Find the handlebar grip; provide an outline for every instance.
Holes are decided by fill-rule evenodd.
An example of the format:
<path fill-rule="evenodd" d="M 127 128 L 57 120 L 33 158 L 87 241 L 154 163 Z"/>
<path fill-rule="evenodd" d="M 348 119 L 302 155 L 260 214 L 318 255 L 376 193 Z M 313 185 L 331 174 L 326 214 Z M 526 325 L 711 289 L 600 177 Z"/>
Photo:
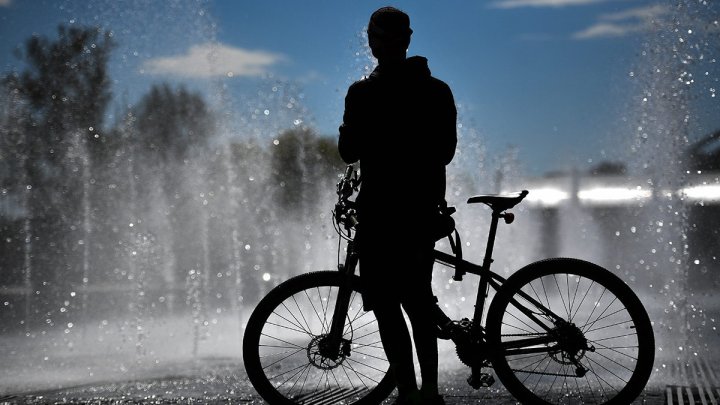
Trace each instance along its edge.
<path fill-rule="evenodd" d="M 346 168 L 346 170 L 343 179 L 347 181 L 348 180 L 351 178 L 353 172 L 353 168 L 354 169 L 352 165 L 348 165 Z"/>

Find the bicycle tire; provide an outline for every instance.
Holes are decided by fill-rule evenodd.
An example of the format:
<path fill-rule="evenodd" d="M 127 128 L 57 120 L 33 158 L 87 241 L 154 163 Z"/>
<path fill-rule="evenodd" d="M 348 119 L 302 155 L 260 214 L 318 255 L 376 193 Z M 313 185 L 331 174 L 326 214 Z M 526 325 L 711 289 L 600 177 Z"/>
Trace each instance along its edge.
<path fill-rule="evenodd" d="M 496 374 L 508 391 L 524 404 L 551 404 L 594 403 L 608 405 L 627 405 L 638 397 L 649 380 L 654 360 L 654 337 L 650 320 L 644 307 L 631 288 L 615 275 L 602 267 L 579 259 L 557 258 L 540 261 L 526 266 L 508 278 L 491 303 L 487 319 L 487 337 L 491 352 L 491 361 Z M 544 336 L 564 336 L 553 342 L 547 342 L 513 352 L 508 342 Z M 538 316 L 543 311 L 521 295 L 520 290 L 573 325 L 560 329 L 561 322 L 553 323 L 548 317 Z M 526 313 L 519 310 L 513 300 L 533 310 L 533 314 L 549 327 L 554 324 L 552 333 L 536 327 Z M 586 370 L 583 376 L 582 370 L 578 368 L 578 363 Z"/>
<path fill-rule="evenodd" d="M 326 364 L 317 354 L 318 342 L 329 329 L 338 288 L 348 277 L 336 271 L 320 271 L 300 275 L 283 282 L 268 293 L 259 303 L 249 318 L 243 338 L 243 357 L 248 378 L 260 396 L 271 405 L 317 404 L 376 405 L 388 397 L 395 387 L 378 333 L 372 330 L 378 326 L 373 313 L 362 310 L 361 290 L 359 277 L 352 275 L 349 283 L 352 293 L 348 315 L 343 337 L 349 339 L 351 353 L 337 362 L 325 358 Z M 275 378 L 284 374 L 296 377 L 293 383 Z M 283 336 L 270 333 L 279 328 Z M 308 380 L 313 382 L 307 387 Z"/>

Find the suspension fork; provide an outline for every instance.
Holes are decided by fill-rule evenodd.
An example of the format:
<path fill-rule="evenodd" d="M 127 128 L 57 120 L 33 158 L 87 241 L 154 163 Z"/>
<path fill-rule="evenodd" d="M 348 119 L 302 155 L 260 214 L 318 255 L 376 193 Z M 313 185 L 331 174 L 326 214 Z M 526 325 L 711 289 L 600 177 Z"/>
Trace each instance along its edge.
<path fill-rule="evenodd" d="M 343 275 L 338 292 L 327 342 L 327 351 L 331 358 L 339 356 L 340 347 L 347 317 L 352 291 L 351 284 L 353 275 L 358 263 L 358 255 L 354 241 L 350 241 L 347 248 L 347 255 L 344 265 L 339 265 L 338 269 Z"/>

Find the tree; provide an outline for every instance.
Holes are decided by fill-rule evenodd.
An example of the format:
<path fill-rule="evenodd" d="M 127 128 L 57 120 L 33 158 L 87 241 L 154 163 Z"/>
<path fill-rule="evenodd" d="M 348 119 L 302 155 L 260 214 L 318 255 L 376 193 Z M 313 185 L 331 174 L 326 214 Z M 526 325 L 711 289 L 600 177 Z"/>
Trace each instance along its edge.
<path fill-rule="evenodd" d="M 310 207 L 314 207 L 317 202 L 319 188 L 326 180 L 334 178 L 342 169 L 343 164 L 337 150 L 337 145 L 333 139 L 318 136 L 312 129 L 305 127 L 285 131 L 276 139 L 272 154 L 272 178 L 275 188 L 275 198 L 280 208 L 286 212 L 303 212 Z"/>
<path fill-rule="evenodd" d="M 110 83 L 107 65 L 114 44 L 110 33 L 97 28 L 76 26 L 68 27 L 60 25 L 56 40 L 33 35 L 15 55 L 26 64 L 25 70 L 3 77 L 4 85 L 14 94 L 15 122 L 22 126 L 23 142 L 15 147 L 24 149 L 20 156 L 24 162 L 24 180 L 31 189 L 27 213 L 31 218 L 30 230 L 33 244 L 34 280 L 62 283 L 79 281 L 72 273 L 76 268 L 78 241 L 83 239 L 82 211 L 78 209 L 88 194 L 87 186 L 90 160 L 87 142 L 103 127 L 104 113 L 111 97 Z"/>
<path fill-rule="evenodd" d="M 189 91 L 184 87 L 172 88 L 168 83 L 153 85 L 132 110 L 128 139 L 133 144 L 133 172 L 137 174 L 136 190 L 133 194 L 139 197 L 131 206 L 137 206 L 139 210 L 135 215 L 146 217 L 145 226 L 149 226 L 158 213 L 163 213 L 163 220 L 155 224 L 156 232 L 160 226 L 167 235 L 173 260 L 171 272 L 177 280 L 189 272 L 206 266 L 207 246 L 208 209 L 203 209 L 202 201 L 216 186 L 212 178 L 212 157 L 207 143 L 215 130 L 215 118 L 201 94 Z M 157 196 L 158 186 L 164 196 L 159 199 L 151 197 Z M 201 235 L 204 240 L 198 240 L 197 235 Z"/>
<path fill-rule="evenodd" d="M 214 119 L 206 103 L 200 94 L 191 92 L 183 87 L 172 89 L 168 83 L 154 85 L 137 105 L 135 114 L 137 118 L 136 128 L 139 134 L 139 141 L 144 149 L 144 153 L 154 158 L 159 162 L 166 164 L 172 161 L 178 162 L 183 160 L 193 148 L 204 145 L 214 129 Z"/>

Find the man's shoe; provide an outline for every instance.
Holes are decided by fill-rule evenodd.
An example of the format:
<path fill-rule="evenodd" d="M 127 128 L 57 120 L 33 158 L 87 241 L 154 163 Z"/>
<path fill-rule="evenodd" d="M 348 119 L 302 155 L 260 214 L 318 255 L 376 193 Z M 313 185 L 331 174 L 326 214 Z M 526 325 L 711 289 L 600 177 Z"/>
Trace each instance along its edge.
<path fill-rule="evenodd" d="M 419 391 L 415 391 L 409 394 L 399 395 L 396 399 L 391 405 L 424 405 L 425 403 L 421 397 Z"/>
<path fill-rule="evenodd" d="M 445 401 L 441 395 L 431 395 L 433 396 L 429 396 L 423 397 L 422 402 L 423 405 L 445 405 Z"/>

